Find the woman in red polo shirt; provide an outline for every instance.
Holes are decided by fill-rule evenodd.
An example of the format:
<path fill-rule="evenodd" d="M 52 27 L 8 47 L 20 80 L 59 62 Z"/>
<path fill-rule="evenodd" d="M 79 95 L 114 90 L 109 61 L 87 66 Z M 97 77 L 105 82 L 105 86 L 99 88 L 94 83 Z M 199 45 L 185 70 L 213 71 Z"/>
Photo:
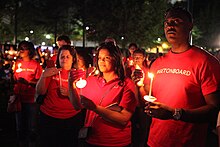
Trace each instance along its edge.
<path fill-rule="evenodd" d="M 97 57 L 97 61 L 98 69 L 100 74 L 97 76 L 91 76 L 87 78 L 87 85 L 80 90 L 81 96 L 81 100 L 79 100 L 79 96 L 75 87 L 75 83 L 81 74 L 79 70 L 72 70 L 70 75 L 69 82 L 71 93 L 75 97 L 70 97 L 72 102 L 73 106 L 78 109 L 83 107 L 87 109 L 87 112 L 84 125 L 86 127 L 90 127 L 91 131 L 86 141 L 87 142 L 86 146 L 90 147 L 95 146 L 119 146 L 121 147 L 126 146 L 130 146 L 131 142 L 131 124 L 130 120 L 133 113 L 137 104 L 135 96 L 135 85 L 130 79 L 125 77 L 123 65 L 121 58 L 121 53 L 118 47 L 111 43 L 103 43 L 98 49 Z M 83 135 L 80 131 L 79 135 Z"/>

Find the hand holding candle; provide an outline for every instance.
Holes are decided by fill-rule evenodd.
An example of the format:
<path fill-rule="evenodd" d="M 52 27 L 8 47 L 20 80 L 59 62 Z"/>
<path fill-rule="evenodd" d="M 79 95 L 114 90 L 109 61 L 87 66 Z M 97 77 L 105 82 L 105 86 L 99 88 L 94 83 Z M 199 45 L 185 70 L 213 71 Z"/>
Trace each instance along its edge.
<path fill-rule="evenodd" d="M 84 77 L 86 73 L 85 72 L 85 71 L 78 69 L 80 70 L 75 69 L 71 69 L 68 80 L 70 93 L 69 99 L 70 97 L 70 102 L 71 102 L 75 109 L 75 110 L 79 110 L 82 109 L 81 98 L 82 92 L 82 88 L 84 88 L 86 86 L 87 82 L 81 77 Z M 75 88 L 79 88 L 80 90 L 80 94 L 78 94 L 78 90 Z"/>
<path fill-rule="evenodd" d="M 80 95 L 82 95 L 82 88 L 84 88 L 86 86 L 87 82 L 86 80 L 82 78 L 82 75 L 80 78 L 76 83 L 76 87 L 79 88 L 80 88 Z M 82 71 L 84 71 L 83 69 Z"/>

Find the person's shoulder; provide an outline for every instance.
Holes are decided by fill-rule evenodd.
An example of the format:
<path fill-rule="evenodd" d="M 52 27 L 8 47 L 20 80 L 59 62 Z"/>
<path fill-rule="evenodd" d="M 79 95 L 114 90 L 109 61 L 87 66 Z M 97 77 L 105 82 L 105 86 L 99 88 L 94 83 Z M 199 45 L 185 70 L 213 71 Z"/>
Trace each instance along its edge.
<path fill-rule="evenodd" d="M 125 83 L 125 85 L 134 85 L 135 86 L 134 82 L 128 77 L 125 77 L 124 81 Z"/>
<path fill-rule="evenodd" d="M 208 51 L 202 48 L 203 47 L 195 46 L 196 45 L 192 46 L 192 50 L 195 52 L 195 56 L 197 56 L 199 58 L 206 60 L 214 60 L 218 61 L 218 59 Z"/>
<path fill-rule="evenodd" d="M 40 65 L 40 64 L 37 60 L 33 59 L 29 61 L 31 62 L 30 63 L 33 65 Z"/>
<path fill-rule="evenodd" d="M 99 76 L 97 75 L 92 75 L 88 77 L 85 79 L 88 81 L 94 81 L 98 80 Z"/>

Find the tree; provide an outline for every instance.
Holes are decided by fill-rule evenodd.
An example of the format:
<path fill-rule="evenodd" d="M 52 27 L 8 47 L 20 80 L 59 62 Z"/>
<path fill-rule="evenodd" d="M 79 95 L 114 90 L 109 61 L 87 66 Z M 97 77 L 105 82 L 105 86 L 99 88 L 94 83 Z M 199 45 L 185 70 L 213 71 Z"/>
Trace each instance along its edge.
<path fill-rule="evenodd" d="M 87 0 L 86 7 L 86 25 L 90 25 L 93 29 L 92 33 L 87 35 L 87 38 L 91 40 L 97 40 L 100 42 L 104 40 L 108 36 L 115 38 L 120 46 L 126 45 L 131 42 L 135 42 L 144 47 L 151 46 L 153 42 L 151 41 L 164 36 L 162 27 L 163 25 L 163 13 L 166 8 L 166 1 L 156 0 L 142 0 L 138 1 L 134 0 L 112 0 L 107 2 L 103 0 L 93 0 L 91 1 Z M 124 40 L 121 40 L 122 35 L 124 38 Z"/>
<path fill-rule="evenodd" d="M 197 16 L 196 14 L 195 22 L 198 26 L 202 33 L 202 38 L 198 39 L 197 43 L 202 46 L 204 47 L 211 48 L 219 48 L 219 40 L 220 38 L 218 37 L 220 33 L 220 29 L 219 31 L 220 25 L 220 15 L 219 11 L 220 1 L 218 0 L 209 0 L 211 1 L 206 1 L 204 6 L 202 5 L 197 11 L 199 12 Z M 199 3 L 198 0 L 197 3 Z"/>

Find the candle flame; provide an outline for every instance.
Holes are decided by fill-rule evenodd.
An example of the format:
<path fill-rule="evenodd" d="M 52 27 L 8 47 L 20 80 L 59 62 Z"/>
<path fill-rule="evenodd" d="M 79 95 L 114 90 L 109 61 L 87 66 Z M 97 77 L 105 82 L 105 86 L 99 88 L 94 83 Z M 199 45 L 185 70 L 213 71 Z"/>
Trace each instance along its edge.
<path fill-rule="evenodd" d="M 152 79 L 154 78 L 154 74 L 149 72 L 148 73 L 148 77 Z"/>
<path fill-rule="evenodd" d="M 139 65 L 137 63 L 135 66 L 135 69 L 141 69 Z"/>
<path fill-rule="evenodd" d="M 21 65 L 23 64 L 19 63 L 18 66 L 18 68 L 21 68 Z"/>

